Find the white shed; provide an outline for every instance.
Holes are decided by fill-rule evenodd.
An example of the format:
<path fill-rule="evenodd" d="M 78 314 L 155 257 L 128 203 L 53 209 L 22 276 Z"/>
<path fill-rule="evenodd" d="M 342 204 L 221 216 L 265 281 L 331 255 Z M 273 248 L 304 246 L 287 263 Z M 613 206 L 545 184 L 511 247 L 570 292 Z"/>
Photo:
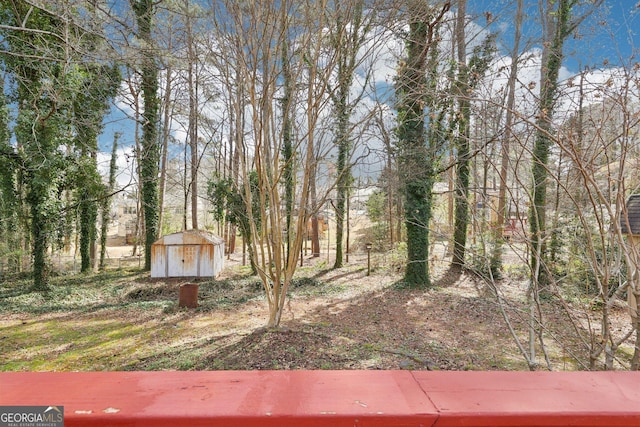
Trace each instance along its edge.
<path fill-rule="evenodd" d="M 223 269 L 224 263 L 224 240 L 219 237 L 205 231 L 197 230 L 188 230 L 164 236 L 151 245 L 151 277 L 217 277 Z"/>

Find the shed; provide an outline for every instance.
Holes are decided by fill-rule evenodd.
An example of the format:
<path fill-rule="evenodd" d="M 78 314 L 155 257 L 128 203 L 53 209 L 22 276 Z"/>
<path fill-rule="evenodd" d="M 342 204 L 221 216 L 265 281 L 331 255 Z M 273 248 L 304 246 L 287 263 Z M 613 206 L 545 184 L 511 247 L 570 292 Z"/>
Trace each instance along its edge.
<path fill-rule="evenodd" d="M 627 296 L 630 314 L 635 319 L 638 315 L 638 296 L 640 293 L 640 272 L 638 268 L 640 264 L 640 194 L 630 196 L 627 202 L 626 207 L 619 219 L 621 232 L 628 236 L 630 261 L 634 264 L 630 267 L 629 281 L 628 279 L 629 288 L 627 291 Z"/>
<path fill-rule="evenodd" d="M 635 195 L 631 195 L 628 200 L 626 206 L 626 215 L 621 215 L 620 222 L 621 232 L 628 235 L 640 237 L 640 193 Z"/>
<path fill-rule="evenodd" d="M 224 240 L 208 232 L 200 230 L 188 230 L 165 235 L 151 245 L 151 277 L 218 277 L 224 265 Z"/>

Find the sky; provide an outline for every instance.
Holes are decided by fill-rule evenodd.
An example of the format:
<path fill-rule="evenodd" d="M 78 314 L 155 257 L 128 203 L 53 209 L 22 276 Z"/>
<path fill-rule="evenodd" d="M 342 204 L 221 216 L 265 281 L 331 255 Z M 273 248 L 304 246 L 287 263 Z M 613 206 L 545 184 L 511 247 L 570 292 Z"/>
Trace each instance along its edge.
<path fill-rule="evenodd" d="M 569 38 L 565 45 L 565 56 L 560 76 L 561 80 L 569 79 L 581 70 L 591 69 L 594 82 L 606 81 L 610 72 L 615 73 L 616 67 L 636 62 L 640 53 L 640 0 L 604 0 L 603 5 L 580 26 L 578 34 Z M 472 33 L 498 32 L 498 44 L 499 54 L 506 57 L 510 48 L 513 35 L 515 7 L 513 0 L 468 0 L 467 14 L 473 18 Z M 132 147 L 134 140 L 132 121 L 128 118 L 129 110 L 120 102 L 118 107 L 114 107 L 107 119 L 105 130 L 100 139 L 100 147 L 103 152 L 100 157 L 103 174 L 108 164 L 114 132 L 122 132 L 120 143 L 121 148 L 118 161 L 119 173 L 118 182 L 122 185 L 132 182 L 131 171 L 133 163 Z M 539 80 L 539 53 L 542 46 L 540 42 L 541 29 L 539 20 L 538 0 L 525 0 L 527 19 L 523 31 L 522 54 L 532 52 L 532 58 L 521 71 L 521 79 L 525 84 Z M 379 52 L 379 62 L 375 65 L 379 87 L 390 91 L 399 51 L 403 44 L 390 40 L 385 48 L 389 50 Z M 564 103 L 570 106 L 570 102 L 565 99 Z M 511 60 L 506 58 L 506 64 Z"/>
<path fill-rule="evenodd" d="M 577 36 L 570 37 L 565 44 L 565 65 L 573 74 L 585 67 L 598 68 L 604 64 L 605 60 L 611 65 L 619 65 L 621 61 L 628 61 L 631 56 L 640 53 L 640 2 L 636 0 L 604 0 L 601 6 L 586 20 L 579 26 Z M 486 24 L 486 12 L 490 12 L 494 23 L 488 28 L 492 31 L 499 31 L 506 45 L 510 44 L 509 38 L 513 36 L 515 7 L 514 0 L 468 0 L 467 11 L 469 15 L 479 17 L 475 21 L 481 24 Z M 523 36 L 534 40 L 534 44 L 541 48 L 540 42 L 535 40 L 541 36 L 538 0 L 524 0 L 527 17 Z"/>
<path fill-rule="evenodd" d="M 604 0 L 604 7 L 580 27 L 581 38 L 570 38 L 567 43 L 565 64 L 571 71 L 576 72 L 585 67 L 598 68 L 627 64 L 632 56 L 636 56 L 635 61 L 639 60 L 637 56 L 640 52 L 640 36 L 638 32 L 640 28 L 640 8 L 631 0 Z"/>

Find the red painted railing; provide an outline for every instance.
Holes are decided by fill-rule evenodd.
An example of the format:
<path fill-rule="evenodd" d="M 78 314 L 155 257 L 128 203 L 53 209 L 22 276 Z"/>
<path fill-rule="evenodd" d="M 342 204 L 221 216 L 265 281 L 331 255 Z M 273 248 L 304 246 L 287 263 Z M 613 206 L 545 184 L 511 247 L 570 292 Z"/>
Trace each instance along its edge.
<path fill-rule="evenodd" d="M 0 373 L 0 405 L 64 405 L 65 427 L 82 426 L 235 426 L 514 426 L 640 426 L 640 372 L 435 372 L 413 371 L 227 371 L 171 372 L 132 372 Z"/>

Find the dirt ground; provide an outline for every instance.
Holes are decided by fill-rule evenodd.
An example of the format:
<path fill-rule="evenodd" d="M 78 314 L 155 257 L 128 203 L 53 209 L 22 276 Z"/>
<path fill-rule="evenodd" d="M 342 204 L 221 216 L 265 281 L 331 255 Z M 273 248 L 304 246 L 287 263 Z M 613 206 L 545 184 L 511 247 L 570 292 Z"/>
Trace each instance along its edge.
<path fill-rule="evenodd" d="M 526 281 L 505 279 L 497 284 L 504 303 L 499 304 L 494 291 L 485 281 L 470 273 L 454 273 L 447 269 L 447 259 L 433 259 L 433 287 L 427 290 L 406 289 L 400 285 L 401 274 L 395 270 L 389 254 L 373 254 L 369 276 L 366 253 L 356 253 L 345 267 L 335 270 L 328 268 L 332 259 L 305 257 L 290 292 L 280 329 L 265 329 L 269 311 L 258 280 L 248 276 L 240 253 L 230 256 L 221 277 L 214 281 L 200 281 L 198 309 L 189 309 L 177 307 L 179 285 L 184 279 L 151 279 L 144 272 L 125 275 L 113 286 L 108 300 L 92 300 L 76 309 L 57 309 L 39 314 L 16 312 L 0 314 L 0 329 L 7 333 L 0 341 L 0 355 L 8 361 L 0 370 L 120 370 L 303 369 L 416 369 L 439 370 L 524 370 L 529 369 L 513 335 L 527 345 L 527 310 L 524 303 Z M 585 314 L 583 324 L 572 324 L 559 304 L 550 301 L 543 306 L 547 329 L 545 345 L 550 367 L 555 370 L 584 369 L 588 355 L 585 343 L 591 338 L 585 324 L 590 313 Z M 86 280 L 79 276 L 71 276 L 76 282 L 63 292 L 71 293 Z M 626 320 L 622 308 L 617 315 L 623 331 Z M 504 319 L 505 315 L 509 318 L 514 335 L 510 331 Z M 538 344 L 540 362 L 545 362 Z"/>
<path fill-rule="evenodd" d="M 264 328 L 268 312 L 264 298 L 257 298 L 215 313 L 199 314 L 197 310 L 180 322 L 181 327 L 196 330 L 208 329 L 209 338 L 187 344 L 197 356 L 190 369 L 416 369 L 441 370 L 522 370 L 529 369 L 505 323 L 496 299 L 483 281 L 470 274 L 453 273 L 442 266 L 434 271 L 434 287 L 429 290 L 412 290 L 399 286 L 400 275 L 383 267 L 380 255 L 374 256 L 375 269 L 367 276 L 366 256 L 361 254 L 352 258 L 350 266 L 337 270 L 323 269 L 326 259 L 305 257 L 301 275 L 313 280 L 291 290 L 280 328 L 271 330 Z M 553 369 L 575 369 L 580 367 L 570 355 L 585 358 L 584 351 L 570 333 L 559 345 L 553 341 L 547 344 Z M 526 340 L 526 320 L 523 303 L 524 288 L 513 281 L 503 292 L 509 299 L 505 309 L 520 340 Z M 128 368 L 134 369 L 151 369 L 166 363 L 167 355 L 142 359 Z M 240 257 L 232 256 L 220 281 L 233 276 Z M 560 310 L 550 310 L 547 314 L 552 322 L 570 327 Z M 206 285 L 202 286 L 201 299 L 206 306 Z M 184 348 L 176 353 L 176 358 L 183 354 Z"/>
<path fill-rule="evenodd" d="M 325 270 L 308 267 L 312 263 L 323 263 L 322 259 L 304 258 L 309 272 L 315 272 L 306 283 L 293 287 L 279 329 L 264 329 L 269 316 L 264 298 L 258 298 L 214 312 L 199 313 L 207 307 L 207 284 L 201 284 L 200 301 L 203 307 L 191 311 L 181 310 L 180 328 L 200 332 L 207 330 L 208 339 L 184 343 L 200 356 L 191 368 L 198 369 L 519 369 L 527 368 L 514 346 L 493 303 L 482 296 L 484 292 L 472 278 L 444 274 L 437 280 L 435 288 L 429 291 L 404 289 L 397 286 L 399 275 L 375 271 L 368 277 L 362 254 L 355 264 L 339 270 Z M 127 368 L 132 369 L 148 369 L 165 363 L 166 354 L 142 359 Z M 233 264 L 238 264 L 238 257 L 233 257 L 228 263 L 221 281 L 234 274 Z M 175 357 L 179 358 L 185 347 L 176 351 Z"/>

